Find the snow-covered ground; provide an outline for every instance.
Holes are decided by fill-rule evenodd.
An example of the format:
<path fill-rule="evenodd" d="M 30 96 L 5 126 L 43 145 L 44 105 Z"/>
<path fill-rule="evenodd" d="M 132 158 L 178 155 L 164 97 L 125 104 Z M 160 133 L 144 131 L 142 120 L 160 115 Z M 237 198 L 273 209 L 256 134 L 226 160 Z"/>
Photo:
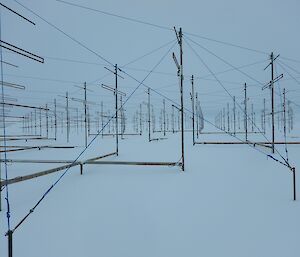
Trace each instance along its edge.
<path fill-rule="evenodd" d="M 299 233 L 300 229 L 300 201 L 292 201 L 292 173 L 286 168 L 246 145 L 192 145 L 191 132 L 186 132 L 186 171 L 182 172 L 179 167 L 154 167 L 101 165 L 85 166 L 83 176 L 79 172 L 79 167 L 71 168 L 68 173 L 47 196 L 34 212 L 14 233 L 14 256 L 43 257 L 57 256 L 88 257 L 104 256 L 109 257 L 222 257 L 300 257 Z M 180 158 L 180 134 L 167 134 L 168 140 L 148 143 L 146 133 L 142 136 L 127 136 L 125 140 L 120 140 L 120 154 L 104 160 L 149 161 L 166 161 L 177 162 Z M 23 218 L 61 173 L 60 172 L 8 186 L 11 208 L 11 221 L 13 226 Z M 9 159 L 74 159 L 83 148 L 81 135 L 74 133 L 70 145 L 80 146 L 72 150 L 56 149 L 32 150 L 7 154 Z M 99 137 L 81 159 L 85 159 L 114 151 L 114 139 Z M 9 178 L 46 169 L 60 165 L 46 164 L 9 164 Z M 0 245 L 1 256 L 7 256 L 7 239 L 4 235 L 7 229 L 5 202 L 2 194 L 1 230 Z M 300 169 L 299 146 L 289 146 L 289 159 L 296 169 Z M 233 140 L 228 135 L 200 135 L 199 140 L 211 140 L 216 139 Z M 45 142 L 45 144 L 66 145 L 62 142 Z M 278 147 L 283 154 L 284 147 Z M 258 148 L 268 153 L 266 149 Z"/>

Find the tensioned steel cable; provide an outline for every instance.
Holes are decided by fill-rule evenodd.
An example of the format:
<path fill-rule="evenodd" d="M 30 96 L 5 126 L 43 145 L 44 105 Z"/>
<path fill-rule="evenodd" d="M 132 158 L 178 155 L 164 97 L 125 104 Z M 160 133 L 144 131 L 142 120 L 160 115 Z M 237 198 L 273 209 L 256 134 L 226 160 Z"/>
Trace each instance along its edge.
<path fill-rule="evenodd" d="M 49 193 L 61 180 L 67 173 L 70 169 L 72 167 L 68 167 L 58 178 L 48 189 L 37 202 L 21 220 L 14 228 L 12 231 L 14 232 L 34 211 L 37 207 Z M 102 132 L 105 128 L 115 116 L 113 114 L 103 127 L 94 137 L 88 144 L 86 148 L 81 152 L 73 162 L 71 165 L 75 163 L 85 152 L 93 143 L 96 139 Z M 139 81 L 137 86 L 126 99 L 122 105 L 118 108 L 119 112 L 126 104 L 131 98 L 138 89 L 151 74 L 151 72 L 149 72 L 140 83 Z M 174 47 L 177 42 L 175 42 L 167 52 L 162 57 L 159 61 L 152 69 L 154 71 L 160 64 L 169 53 L 173 47 Z"/>
<path fill-rule="evenodd" d="M 200 56 L 192 47 L 186 40 L 185 41 L 190 48 L 191 48 L 194 53 L 199 59 L 204 66 L 213 74 L 214 74 L 212 71 Z M 230 93 L 222 83 L 217 77 L 218 76 L 214 75 L 215 78 L 221 86 L 232 99 L 233 99 L 233 97 Z M 271 143 L 268 139 L 254 122 L 251 118 L 250 116 L 249 118 L 251 122 L 258 130 L 261 134 L 267 141 L 267 142 Z M 289 167 L 290 166 L 286 159 L 284 158 L 278 150 L 278 149 L 274 147 L 275 150 L 279 155 L 286 163 Z M 243 109 L 239 104 L 238 102 L 237 105 L 244 114 L 245 114 L 247 118 L 248 116 Z M 227 60 L 226 62 L 228 63 Z"/>
<path fill-rule="evenodd" d="M 291 168 L 291 166 L 287 163 L 282 162 L 271 155 L 264 152 L 258 148 L 255 147 L 255 142 L 248 141 L 244 141 L 244 140 L 229 132 L 220 128 L 217 126 L 212 122 L 208 120 L 203 117 L 203 120 L 211 125 L 217 129 L 225 133 L 230 136 L 235 138 L 239 141 L 246 144 L 255 150 L 261 153 L 275 161 L 285 166 L 286 167 Z M 146 88 L 149 88 L 154 92 L 171 103 L 172 103 L 178 107 L 179 109 L 180 104 L 173 100 L 172 99 L 149 86 L 144 83 L 141 84 Z M 127 73 L 123 71 L 123 72 L 136 82 L 141 83 L 141 82 L 134 77 Z M 184 107 L 184 110 L 189 113 L 192 114 L 192 111 Z"/>
<path fill-rule="evenodd" d="M 97 9 L 85 6 L 70 2 L 62 0 L 54 0 L 61 3 L 62 3 L 66 5 L 72 6 L 90 11 L 91 11 L 118 18 L 145 25 L 151 26 L 160 29 L 170 31 L 174 31 L 173 28 L 166 26 L 152 23 L 133 18 L 128 17 Z M 239 45 L 211 38 L 195 34 L 196 33 L 191 33 L 185 32 L 185 34 L 188 34 L 192 36 L 204 39 L 210 41 L 225 45 L 242 49 L 249 51 L 255 52 L 261 54 L 268 55 L 268 53 L 264 51 L 253 49 Z"/>
<path fill-rule="evenodd" d="M 222 58 L 211 51 L 205 47 L 201 45 L 193 40 L 185 36 L 185 38 L 189 39 L 192 42 L 203 49 L 204 50 L 216 57 L 216 58 L 220 60 L 226 64 L 233 68 L 247 77 L 256 82 L 262 86 L 265 84 L 257 80 L 248 74 L 242 71 L 237 67 L 236 67 Z M 279 96 L 281 95 L 275 90 L 275 94 Z M 298 106 L 297 104 L 292 101 L 291 102 Z"/>
<path fill-rule="evenodd" d="M 74 42 L 87 50 L 91 53 L 95 55 L 107 63 L 112 66 L 114 66 L 113 64 L 101 55 L 90 48 L 72 36 L 68 34 L 58 27 L 41 16 L 35 12 L 31 9 L 27 7 L 18 1 L 16 0 L 12 0 L 21 6 L 25 9 L 33 14 L 53 28 L 61 33 L 70 39 Z"/>

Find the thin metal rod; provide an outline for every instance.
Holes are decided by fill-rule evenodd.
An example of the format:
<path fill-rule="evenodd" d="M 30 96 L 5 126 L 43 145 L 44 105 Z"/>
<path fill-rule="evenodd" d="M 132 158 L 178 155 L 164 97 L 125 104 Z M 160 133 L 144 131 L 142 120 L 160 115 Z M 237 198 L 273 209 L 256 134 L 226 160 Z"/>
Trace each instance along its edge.
<path fill-rule="evenodd" d="M 118 139 L 119 135 L 118 130 L 118 67 L 116 63 L 115 65 L 115 127 L 116 143 L 116 154 L 118 157 Z"/>
<path fill-rule="evenodd" d="M 19 176 L 11 179 L 1 181 L 0 183 L 1 187 L 4 186 L 15 183 L 23 181 L 32 179 L 38 177 L 53 173 L 59 171 L 70 168 L 76 166 L 80 164 L 80 162 L 72 162 L 74 163 L 50 169 L 32 174 L 23 176 Z"/>
<path fill-rule="evenodd" d="M 35 23 L 22 15 L 12 9 L 1 3 L 0 4 L 1 6 L 7 9 L 18 16 L 30 23 L 34 25 L 37 25 Z"/>
<path fill-rule="evenodd" d="M 145 162 L 139 161 L 141 162 L 137 162 L 131 161 L 133 162 L 127 161 L 87 161 L 89 162 L 85 162 L 85 164 L 103 165 L 126 165 L 151 166 L 179 166 L 183 165 L 181 163 L 173 162 Z"/>
<path fill-rule="evenodd" d="M 12 230 L 8 230 L 7 234 L 6 234 L 8 238 L 8 257 L 12 257 L 13 255 L 13 232 Z"/>
<path fill-rule="evenodd" d="M 195 143 L 195 126 L 194 122 L 195 124 L 194 119 L 195 121 L 194 115 L 195 117 L 194 112 L 194 108 L 195 110 L 194 105 L 194 76 L 192 75 L 191 79 L 192 89 L 192 93 L 191 97 L 192 103 L 192 131 L 193 131 L 192 135 L 193 141 L 193 146 Z"/>
<path fill-rule="evenodd" d="M 247 85 L 245 82 L 244 87 L 244 100 L 245 108 L 244 112 L 245 110 L 245 116 L 244 114 L 245 118 L 245 140 L 248 141 L 248 122 L 247 107 Z"/>
<path fill-rule="evenodd" d="M 296 200 L 296 179 L 295 168 L 292 168 L 293 178 L 293 198 L 295 202 Z"/>
<path fill-rule="evenodd" d="M 150 88 L 148 88 L 148 139 L 150 143 L 151 141 L 151 122 L 150 107 Z"/>
<path fill-rule="evenodd" d="M 85 117 L 84 115 L 85 132 L 85 149 L 87 146 L 87 96 L 86 81 L 84 84 L 84 113 Z"/>
<path fill-rule="evenodd" d="M 271 103 L 272 125 L 272 153 L 275 153 L 274 140 L 275 142 L 275 128 L 274 121 L 275 123 L 274 116 L 274 56 L 272 51 L 270 58 L 271 58 Z"/>

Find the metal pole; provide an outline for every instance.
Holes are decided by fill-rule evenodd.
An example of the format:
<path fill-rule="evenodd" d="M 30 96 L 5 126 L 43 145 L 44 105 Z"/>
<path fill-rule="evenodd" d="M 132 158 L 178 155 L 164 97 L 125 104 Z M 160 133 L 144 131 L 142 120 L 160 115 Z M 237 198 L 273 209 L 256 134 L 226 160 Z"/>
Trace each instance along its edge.
<path fill-rule="evenodd" d="M 148 88 L 148 107 L 147 105 L 148 109 L 148 139 L 150 143 L 151 140 L 151 131 L 150 133 L 151 129 L 151 121 L 150 106 L 150 88 Z"/>
<path fill-rule="evenodd" d="M 140 104 L 140 113 L 139 117 L 140 131 L 140 135 L 142 135 L 142 104 Z"/>
<path fill-rule="evenodd" d="M 174 135 L 174 129 L 175 123 L 174 125 L 175 120 L 174 111 L 174 107 L 172 104 L 172 131 Z"/>
<path fill-rule="evenodd" d="M 86 82 L 84 82 L 84 113 L 85 117 L 84 115 L 85 131 L 85 147 L 87 147 L 87 97 Z"/>
<path fill-rule="evenodd" d="M 292 168 L 293 176 L 293 198 L 295 202 L 296 200 L 296 179 L 295 168 Z"/>
<path fill-rule="evenodd" d="M 104 131 L 102 130 L 104 130 L 103 125 L 104 127 L 103 120 L 103 114 L 104 116 L 103 111 L 103 101 L 101 101 L 101 127 L 102 131 L 101 129 L 102 134 L 102 138 L 103 136 Z"/>
<path fill-rule="evenodd" d="M 263 111 L 263 131 L 265 135 L 266 129 L 266 110 L 265 106 L 266 108 L 265 102 L 266 104 L 265 99 L 264 97 L 263 102 L 263 108 L 264 106 Z"/>
<path fill-rule="evenodd" d="M 286 92 L 284 87 L 283 92 L 283 121 L 284 135 L 286 138 Z"/>
<path fill-rule="evenodd" d="M 248 130 L 248 124 L 247 119 L 248 121 L 247 108 L 247 86 L 245 82 L 244 87 L 244 91 L 245 101 L 244 99 L 245 103 L 244 102 L 245 106 L 245 116 L 244 114 L 245 118 L 245 133 L 246 141 L 248 141 L 248 134 L 247 136 Z"/>
<path fill-rule="evenodd" d="M 34 111 L 35 127 L 34 125 L 35 129 L 35 135 L 37 135 L 37 119 L 36 108 Z"/>
<path fill-rule="evenodd" d="M 227 130 L 229 133 L 230 129 L 230 124 L 229 111 L 229 103 L 227 103 Z"/>
<path fill-rule="evenodd" d="M 235 96 L 233 96 L 233 120 L 234 118 L 233 122 L 234 132 L 234 136 L 236 133 L 236 103 Z"/>
<path fill-rule="evenodd" d="M 76 110 L 76 129 L 78 135 L 79 129 L 79 112 L 77 107 Z"/>
<path fill-rule="evenodd" d="M 194 77 L 193 74 L 191 79 L 192 89 L 192 94 L 191 96 L 192 100 L 191 98 L 192 102 L 192 130 L 193 136 L 192 134 L 193 141 L 193 145 L 195 145 L 195 128 L 194 119 L 195 121 L 194 114 Z"/>
<path fill-rule="evenodd" d="M 179 36 L 180 54 L 180 84 L 181 102 L 181 137 L 182 163 L 182 170 L 183 172 L 185 168 L 184 155 L 184 110 L 183 91 L 183 55 L 182 32 L 182 28 L 180 28 L 179 32 Z"/>
<path fill-rule="evenodd" d="M 166 121 L 165 106 L 165 99 L 163 99 L 163 117 L 164 131 L 164 136 L 166 136 Z"/>
<path fill-rule="evenodd" d="M 271 62 L 271 104 L 272 112 L 271 110 L 272 118 L 272 153 L 276 152 L 275 151 L 274 143 L 275 139 L 275 133 L 274 116 L 274 58 L 273 51 L 270 56 Z"/>
<path fill-rule="evenodd" d="M 67 129 L 66 127 L 67 131 L 67 142 L 69 142 L 69 126 L 70 128 L 69 121 L 69 108 L 68 103 L 69 105 L 68 101 L 69 103 L 68 98 L 68 92 L 66 92 L 66 112 L 67 118 L 66 116 L 67 122 Z"/>
<path fill-rule="evenodd" d="M 199 132 L 199 123 L 198 108 L 198 94 L 196 91 L 196 132 L 197 138 L 198 140 Z"/>
<path fill-rule="evenodd" d="M 57 119 L 56 104 L 56 99 L 54 99 L 54 112 L 55 126 L 55 141 L 57 138 Z"/>
<path fill-rule="evenodd" d="M 254 111 L 253 102 L 251 105 L 251 111 L 252 123 L 251 121 L 252 127 L 252 132 L 254 132 Z"/>
<path fill-rule="evenodd" d="M 39 125 L 40 129 L 40 136 L 42 136 L 42 113 L 41 115 L 42 111 L 40 108 L 39 117 L 39 121 L 40 125 L 39 123 L 40 127 Z"/>
<path fill-rule="evenodd" d="M 118 67 L 116 63 L 115 66 L 115 117 L 116 115 L 115 122 L 115 126 L 116 130 L 115 128 L 116 140 L 116 154 L 118 157 L 118 88 L 117 90 L 118 86 Z"/>
<path fill-rule="evenodd" d="M 48 107 L 46 103 L 46 135 L 48 139 L 49 133 L 49 129 L 48 114 Z"/>
<path fill-rule="evenodd" d="M 13 255 L 13 237 L 12 239 L 13 232 L 12 230 L 8 230 L 7 234 L 8 240 L 8 257 L 12 257 Z"/>

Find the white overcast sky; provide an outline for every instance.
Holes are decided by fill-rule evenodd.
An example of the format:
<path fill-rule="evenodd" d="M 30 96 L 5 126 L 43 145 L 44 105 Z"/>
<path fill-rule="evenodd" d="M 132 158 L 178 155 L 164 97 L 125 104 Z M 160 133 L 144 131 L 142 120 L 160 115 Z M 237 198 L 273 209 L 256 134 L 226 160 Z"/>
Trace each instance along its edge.
<path fill-rule="evenodd" d="M 183 31 L 218 40 L 259 50 L 268 53 L 272 51 L 282 57 L 300 60 L 299 12 L 300 4 L 299 0 L 256 0 L 248 1 L 242 0 L 176 1 L 143 1 L 131 0 L 101 1 L 91 0 L 87 1 L 67 0 L 73 3 L 131 18 L 172 28 L 181 26 Z M 4 80 L 26 85 L 26 91 L 6 90 L 7 94 L 16 96 L 19 102 L 40 105 L 51 102 L 55 98 L 63 102 L 58 96 L 68 91 L 72 96 L 81 97 L 81 90 L 72 86 L 87 81 L 93 92 L 89 92 L 89 99 L 95 101 L 104 101 L 108 109 L 112 100 L 111 95 L 99 87 L 101 83 L 114 84 L 113 78 L 104 68 L 105 62 L 98 57 L 53 28 L 13 0 L 3 0 L 4 4 L 12 8 L 35 22 L 35 27 L 2 8 L 1 15 L 2 40 L 9 42 L 46 58 L 44 64 L 40 64 L 3 50 L 3 60 L 16 64 L 19 68 L 3 66 Z M 174 32 L 121 19 L 86 10 L 51 0 L 17 0 L 22 4 L 56 26 L 69 35 L 114 64 L 123 65 L 176 38 Z M 242 70 L 263 84 L 270 80 L 270 70 L 262 71 L 268 63 L 268 55 L 245 50 L 187 35 L 186 36 L 205 47 L 231 64 L 236 67 L 258 62 L 260 63 Z M 175 66 L 171 56 L 172 50 L 178 55 L 178 47 L 176 44 L 155 71 L 164 73 L 154 73 L 144 83 L 177 102 L 179 96 Z M 205 115 L 214 115 L 229 102 L 233 101 L 214 77 L 210 76 L 205 79 L 196 80 L 195 84 Z M 217 75 L 225 88 L 239 100 L 243 97 L 243 82 L 249 83 L 249 96 L 257 109 L 261 108 L 263 96 L 269 101 L 269 92 L 260 90 L 261 85 L 242 74 L 235 71 Z M 210 73 L 184 41 L 185 100 L 188 108 L 190 104 L 189 95 L 190 88 L 189 75 L 204 76 Z M 281 59 L 281 61 L 293 68 L 287 70 L 295 79 L 290 78 L 277 64 L 277 74 L 284 73 L 284 78 L 277 87 L 278 93 L 284 87 L 291 91 L 288 98 L 298 103 L 300 88 L 299 62 Z M 168 45 L 155 53 L 127 67 L 126 71 L 141 81 L 172 45 Z M 232 68 L 191 42 L 189 42 L 214 73 Z M 146 99 L 145 88 L 141 87 L 127 104 L 127 108 L 134 111 L 139 103 Z M 120 83 L 120 88 L 129 95 L 138 83 L 126 76 Z M 52 59 L 53 57 L 71 60 L 78 60 L 95 64 L 83 64 Z M 153 102 L 157 108 L 161 108 L 162 98 L 154 94 Z M 299 108 L 295 106 L 297 113 Z"/>

